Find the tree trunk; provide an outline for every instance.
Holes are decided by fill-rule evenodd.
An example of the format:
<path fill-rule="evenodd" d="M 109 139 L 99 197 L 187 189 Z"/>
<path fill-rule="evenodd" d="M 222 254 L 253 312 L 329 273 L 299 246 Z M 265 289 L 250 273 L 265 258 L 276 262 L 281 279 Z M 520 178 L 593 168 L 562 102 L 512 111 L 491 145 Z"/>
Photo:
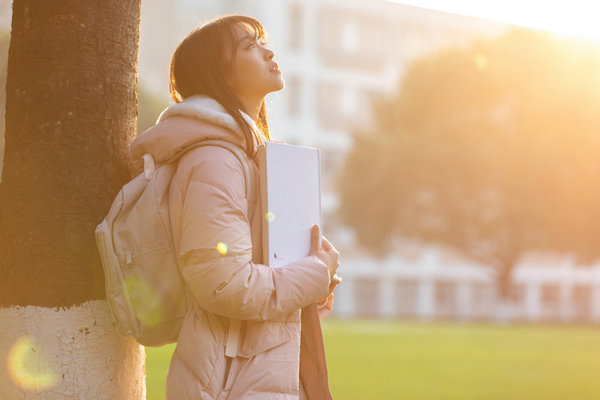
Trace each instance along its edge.
<path fill-rule="evenodd" d="M 516 313 L 514 301 L 511 295 L 511 291 L 513 286 L 512 277 L 512 271 L 513 271 L 517 261 L 517 257 L 512 257 L 509 261 L 505 260 L 496 270 L 496 277 L 497 297 L 495 317 L 496 321 L 502 323 L 506 323 L 514 320 Z"/>
<path fill-rule="evenodd" d="M 0 237 L 1 305 L 15 305 L 68 306 L 104 296 L 102 273 L 93 235 L 94 226 L 100 222 L 118 188 L 128 177 L 125 158 L 127 146 L 135 132 L 137 43 L 139 34 L 139 0 L 47 0 L 42 2 L 29 0 L 14 0 L 12 33 L 8 64 L 4 169 L 0 191 Z"/>
<path fill-rule="evenodd" d="M 2 29 L 0 29 L 0 175 L 1 175 L 4 155 L 4 131 L 5 109 L 5 96 L 6 94 L 4 89 L 6 86 L 6 73 L 8 49 L 10 38 L 9 32 Z M 0 183 L 1 181 L 1 176 L 0 177 Z"/>
<path fill-rule="evenodd" d="M 143 375 L 143 349 L 132 340 L 117 335 L 112 328 L 104 296 L 104 279 L 94 239 L 94 229 L 103 217 L 120 186 L 127 180 L 126 150 L 135 132 L 138 40 L 139 34 L 140 0 L 14 0 L 7 78 L 5 149 L 4 166 L 0 188 L 0 308 L 0 323 L 8 334 L 0 338 L 0 356 L 12 362 L 8 377 L 0 374 L 0 386 L 9 398 L 144 398 Z"/>

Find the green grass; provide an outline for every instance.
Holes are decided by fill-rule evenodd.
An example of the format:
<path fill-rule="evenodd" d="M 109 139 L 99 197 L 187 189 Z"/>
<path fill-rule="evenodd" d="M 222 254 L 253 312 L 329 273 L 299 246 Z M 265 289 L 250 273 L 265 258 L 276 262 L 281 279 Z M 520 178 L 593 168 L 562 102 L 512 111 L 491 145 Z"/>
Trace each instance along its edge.
<path fill-rule="evenodd" d="M 164 400 L 165 388 L 166 377 L 170 360 L 173 352 L 175 348 L 175 344 L 168 345 L 158 348 L 146 347 L 146 383 L 147 393 L 146 400 Z"/>
<path fill-rule="evenodd" d="M 332 393 L 337 400 L 367 399 L 464 400 L 505 400 L 600 399 L 600 330 L 594 327 L 428 323 L 389 321 L 346 321 L 330 319 L 323 324 Z M 174 345 L 158 349 L 147 349 L 147 374 L 148 400 L 162 399 L 164 395 L 164 379 Z"/>

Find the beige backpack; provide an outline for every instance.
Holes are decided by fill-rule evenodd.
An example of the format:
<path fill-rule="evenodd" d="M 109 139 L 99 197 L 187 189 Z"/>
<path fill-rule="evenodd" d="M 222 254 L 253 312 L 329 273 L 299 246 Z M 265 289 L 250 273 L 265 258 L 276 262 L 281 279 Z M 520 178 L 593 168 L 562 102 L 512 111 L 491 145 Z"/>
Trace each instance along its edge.
<path fill-rule="evenodd" d="M 181 156 L 192 149 L 201 146 L 219 146 L 232 152 L 239 160 L 244 170 L 247 199 L 254 199 L 251 169 L 247 155 L 240 147 L 222 140 L 203 140 L 185 148 L 166 162 L 155 168 L 153 159 L 148 153 L 144 157 L 144 171 L 124 186 L 117 195 L 106 217 L 96 228 L 95 235 L 104 270 L 107 301 L 111 310 L 115 327 L 124 335 L 133 335 L 140 344 L 148 346 L 159 346 L 176 341 L 185 315 L 191 304 L 191 299 L 178 267 L 178 258 L 175 252 L 169 217 L 168 198 L 169 187 Z"/>

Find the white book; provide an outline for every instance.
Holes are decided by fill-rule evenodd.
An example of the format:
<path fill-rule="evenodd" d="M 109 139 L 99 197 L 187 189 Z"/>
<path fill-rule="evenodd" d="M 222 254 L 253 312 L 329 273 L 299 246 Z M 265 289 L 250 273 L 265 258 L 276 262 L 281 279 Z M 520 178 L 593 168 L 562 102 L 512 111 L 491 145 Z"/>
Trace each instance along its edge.
<path fill-rule="evenodd" d="M 313 225 L 321 225 L 320 149 L 271 142 L 267 142 L 258 148 L 258 161 L 260 173 L 260 190 L 262 203 L 263 251 L 263 263 L 275 268 L 300 260 L 310 253 L 310 232 Z"/>

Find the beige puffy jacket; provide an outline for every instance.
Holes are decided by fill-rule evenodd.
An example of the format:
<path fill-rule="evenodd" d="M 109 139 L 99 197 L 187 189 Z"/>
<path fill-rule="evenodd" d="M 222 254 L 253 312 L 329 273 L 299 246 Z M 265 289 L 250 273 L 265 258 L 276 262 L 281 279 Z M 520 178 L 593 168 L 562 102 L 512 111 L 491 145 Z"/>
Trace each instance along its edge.
<path fill-rule="evenodd" d="M 239 160 L 229 151 L 219 147 L 196 147 L 181 158 L 170 188 L 170 214 L 175 245 L 179 255 L 181 271 L 194 297 L 194 303 L 185 318 L 169 368 L 166 391 L 168 400 L 205 399 L 297 399 L 299 395 L 299 375 L 310 399 L 330 399 L 320 327 L 314 303 L 328 294 L 330 280 L 327 266 L 314 256 L 309 256 L 295 263 L 275 269 L 261 264 L 261 219 L 260 204 L 249 204 L 245 196 L 244 174 Z M 217 102 L 207 97 L 194 96 L 165 110 L 156 125 L 137 137 L 129 150 L 134 172 L 141 170 L 143 154 L 150 153 L 157 163 L 168 159 L 182 148 L 204 138 L 223 139 L 245 148 L 240 128 Z M 224 356 L 231 319 L 242 320 L 236 358 Z M 301 339 L 302 343 L 302 367 L 300 367 Z M 251 166 L 258 177 L 254 161 Z"/>

